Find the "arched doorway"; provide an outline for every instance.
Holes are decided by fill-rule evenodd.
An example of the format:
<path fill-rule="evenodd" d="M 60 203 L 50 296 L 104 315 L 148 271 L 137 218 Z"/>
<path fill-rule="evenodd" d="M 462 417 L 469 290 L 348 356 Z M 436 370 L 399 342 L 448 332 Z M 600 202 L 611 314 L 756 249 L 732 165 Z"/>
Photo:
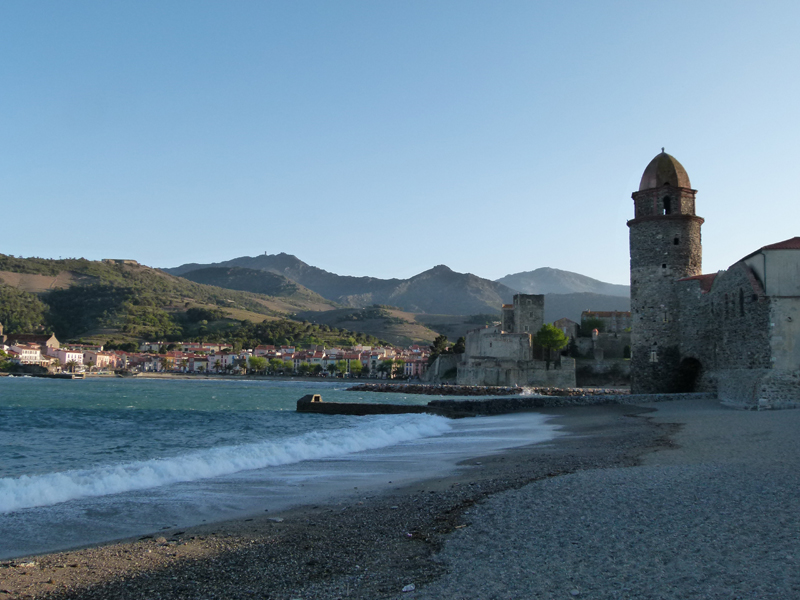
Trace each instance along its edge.
<path fill-rule="evenodd" d="M 699 380 L 702 369 L 702 365 L 699 360 L 693 357 L 686 357 L 680 362 L 678 373 L 678 378 L 676 382 L 676 391 L 682 393 L 690 393 L 696 391 L 696 386 Z"/>

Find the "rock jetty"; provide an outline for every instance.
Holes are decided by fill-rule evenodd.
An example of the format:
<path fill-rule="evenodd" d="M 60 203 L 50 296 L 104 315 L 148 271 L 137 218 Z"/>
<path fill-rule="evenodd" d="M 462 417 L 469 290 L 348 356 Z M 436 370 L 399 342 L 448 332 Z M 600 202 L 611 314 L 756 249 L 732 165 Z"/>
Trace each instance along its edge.
<path fill-rule="evenodd" d="M 347 391 L 416 394 L 443 396 L 447 395 L 460 396 L 513 396 L 523 394 L 533 396 L 602 396 L 611 395 L 616 396 L 628 394 L 629 390 L 621 389 L 599 388 L 570 388 L 536 387 L 482 386 L 450 385 L 399 384 L 389 383 L 367 383 L 357 385 L 347 388 Z"/>
<path fill-rule="evenodd" d="M 452 418 L 457 418 L 469 416 L 475 416 L 476 413 L 469 411 L 458 405 L 446 406 L 441 407 L 430 404 L 426 405 L 411 405 L 368 403 L 349 403 L 323 402 L 320 394 L 305 395 L 297 401 L 296 411 L 308 413 L 363 416 L 368 415 L 402 414 L 413 413 L 417 414 L 422 413 L 432 414 Z"/>

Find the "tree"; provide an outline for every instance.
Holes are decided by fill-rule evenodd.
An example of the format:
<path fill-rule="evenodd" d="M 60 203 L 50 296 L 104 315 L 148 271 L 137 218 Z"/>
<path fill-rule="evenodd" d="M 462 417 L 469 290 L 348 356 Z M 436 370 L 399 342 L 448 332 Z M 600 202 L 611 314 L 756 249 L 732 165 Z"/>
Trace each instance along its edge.
<path fill-rule="evenodd" d="M 277 374 L 278 372 L 283 370 L 284 366 L 283 360 L 276 358 L 271 358 L 269 362 L 270 369 L 273 374 Z"/>
<path fill-rule="evenodd" d="M 343 376 L 347 373 L 348 369 L 347 362 L 344 360 L 340 360 L 336 362 L 336 370 L 340 372 Z"/>
<path fill-rule="evenodd" d="M 535 334 L 533 339 L 534 343 L 542 347 L 545 351 L 546 367 L 549 371 L 551 350 L 557 351 L 563 348 L 567 345 L 569 340 L 562 330 L 550 324 L 544 324 L 540 330 Z"/>
<path fill-rule="evenodd" d="M 362 365 L 361 373 L 361 377 L 366 377 L 370 374 L 370 369 L 369 364 L 366 364 Z"/>
<path fill-rule="evenodd" d="M 329 363 L 327 366 L 327 370 L 330 374 L 332 376 L 334 375 L 337 369 L 337 367 L 335 363 Z"/>
<path fill-rule="evenodd" d="M 85 363 L 85 366 L 90 373 L 91 373 L 95 365 L 96 364 L 92 361 L 89 361 Z"/>
<path fill-rule="evenodd" d="M 67 369 L 68 370 L 72 373 L 74 373 L 75 369 L 78 365 L 79 364 L 75 361 L 73 360 L 69 360 L 65 365 Z"/>
<path fill-rule="evenodd" d="M 428 360 L 428 364 L 432 365 L 433 363 L 440 354 L 448 353 L 450 350 L 448 346 L 448 341 L 447 337 L 443 335 L 438 335 L 435 339 L 432 346 L 430 346 L 430 354 Z"/>
<path fill-rule="evenodd" d="M 405 362 L 400 359 L 395 359 L 392 363 L 392 376 L 400 376 L 404 375 L 405 367 Z"/>
<path fill-rule="evenodd" d="M 458 339 L 452 349 L 453 353 L 458 354 L 463 354 L 465 351 L 465 337 L 461 335 Z"/>
<path fill-rule="evenodd" d="M 291 360 L 285 360 L 284 362 L 283 360 L 284 370 L 285 372 L 290 374 L 294 372 L 294 362 Z"/>
<path fill-rule="evenodd" d="M 268 363 L 267 359 L 263 357 L 251 356 L 249 360 L 249 364 L 251 369 L 257 373 L 261 373 L 265 372 L 267 367 Z"/>
<path fill-rule="evenodd" d="M 313 373 L 318 376 L 319 375 L 323 372 L 323 367 L 320 365 L 322 364 L 316 364 L 313 369 Z"/>
<path fill-rule="evenodd" d="M 306 376 L 310 373 L 312 369 L 310 364 L 308 362 L 304 362 L 299 365 L 298 369 L 298 373 L 302 376 Z"/>
<path fill-rule="evenodd" d="M 351 360 L 350 365 L 350 371 L 351 375 L 355 377 L 359 377 L 363 371 L 363 367 L 362 363 L 358 360 Z"/>
<path fill-rule="evenodd" d="M 394 360 L 390 359 L 385 360 L 381 361 L 377 368 L 378 371 L 386 374 L 388 378 L 392 378 L 394 373 L 396 369 L 396 365 Z"/>

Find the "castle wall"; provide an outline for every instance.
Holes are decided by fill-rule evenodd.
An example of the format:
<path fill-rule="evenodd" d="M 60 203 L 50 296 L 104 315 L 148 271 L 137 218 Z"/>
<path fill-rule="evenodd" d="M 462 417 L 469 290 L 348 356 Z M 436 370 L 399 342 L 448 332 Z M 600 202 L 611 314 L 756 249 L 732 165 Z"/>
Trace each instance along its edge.
<path fill-rule="evenodd" d="M 465 356 L 472 357 L 490 357 L 502 360 L 524 361 L 532 359 L 532 351 L 531 336 L 527 334 L 518 334 L 502 333 L 501 328 L 489 327 L 468 332 L 465 341 Z"/>
<path fill-rule="evenodd" d="M 554 365 L 548 370 L 544 361 L 522 361 L 500 360 L 491 358 L 479 359 L 470 359 L 458 365 L 457 385 L 490 386 L 505 386 L 564 387 L 575 387 L 575 363 L 574 359 L 562 357 L 559 365 Z"/>

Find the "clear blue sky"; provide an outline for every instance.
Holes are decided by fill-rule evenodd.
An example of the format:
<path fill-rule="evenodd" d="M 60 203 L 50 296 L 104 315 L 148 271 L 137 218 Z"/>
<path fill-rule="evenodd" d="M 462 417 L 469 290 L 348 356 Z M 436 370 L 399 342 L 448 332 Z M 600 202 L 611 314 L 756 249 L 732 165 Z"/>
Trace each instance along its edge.
<path fill-rule="evenodd" d="M 23 2 L 0 3 L 0 252 L 19 256 L 128 257 L 159 268 L 282 251 L 339 274 L 406 278 L 438 264 L 493 279 L 547 265 L 616 283 L 628 283 L 628 228 L 634 192 L 645 167 L 663 146 L 684 165 L 697 192 L 697 213 L 704 218 L 704 272 L 719 271 L 759 247 L 800 234 L 800 3 L 793 1 L 589 2 L 351 1 Z"/>

